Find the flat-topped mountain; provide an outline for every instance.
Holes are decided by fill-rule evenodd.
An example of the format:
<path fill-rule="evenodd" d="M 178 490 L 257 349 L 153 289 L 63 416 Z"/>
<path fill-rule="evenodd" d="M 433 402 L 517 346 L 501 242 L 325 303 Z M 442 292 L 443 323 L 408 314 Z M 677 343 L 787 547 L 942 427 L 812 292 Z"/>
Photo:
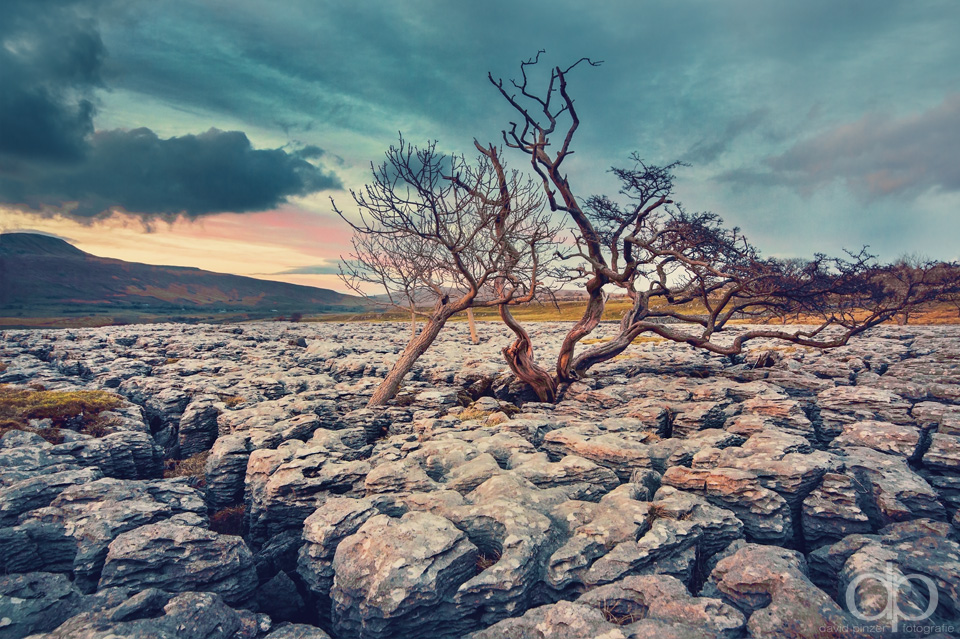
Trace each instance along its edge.
<path fill-rule="evenodd" d="M 363 299 L 326 289 L 211 272 L 195 268 L 151 265 L 95 256 L 85 252 L 58 238 L 32 233 L 0 233 L 0 317 L 55 317 L 110 313 L 155 314 L 210 312 L 250 313 L 260 317 L 282 313 L 311 313 L 358 310 L 364 307 Z"/>

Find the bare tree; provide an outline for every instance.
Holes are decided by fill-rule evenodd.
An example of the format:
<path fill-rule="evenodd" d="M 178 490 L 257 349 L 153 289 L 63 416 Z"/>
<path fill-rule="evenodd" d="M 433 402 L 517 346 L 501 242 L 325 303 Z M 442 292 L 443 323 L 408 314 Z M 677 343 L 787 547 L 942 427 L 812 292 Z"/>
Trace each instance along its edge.
<path fill-rule="evenodd" d="M 561 256 L 582 276 L 588 299 L 584 313 L 567 334 L 561 346 L 553 376 L 536 365 L 513 369 L 519 378 L 530 384 L 540 397 L 555 395 L 560 388 L 583 375 L 592 366 L 616 356 L 644 332 L 724 355 L 738 355 L 746 342 L 759 338 L 775 338 L 807 346 L 827 348 L 843 345 L 853 336 L 921 304 L 944 299 L 959 290 L 956 265 L 921 261 L 909 269 L 880 265 L 864 250 L 841 259 L 818 255 L 810 261 L 764 259 L 736 228 L 727 229 L 714 213 L 688 213 L 673 198 L 675 162 L 664 166 L 650 165 L 634 154 L 632 167 L 611 169 L 621 184 L 619 201 L 601 195 L 579 199 L 563 167 L 580 120 L 567 84 L 568 74 L 579 65 L 599 65 L 585 57 L 566 68 L 552 67 L 543 92 L 533 90 L 528 72 L 538 63 L 541 53 L 520 65 L 521 79 L 508 82 L 487 76 L 520 118 L 502 133 L 506 146 L 526 154 L 553 211 L 561 212 L 573 227 L 575 247 Z M 597 327 L 606 306 L 605 285 L 622 289 L 632 302 L 615 337 L 576 356 L 577 343 Z M 734 319 L 772 316 L 799 319 L 815 324 L 813 330 L 755 329 L 740 333 L 730 342 L 715 339 Z M 526 338 L 522 347 L 529 350 L 528 362 L 532 364 L 532 346 Z M 505 319 L 518 336 L 523 328 Z"/>
<path fill-rule="evenodd" d="M 533 300 L 546 291 L 545 279 L 552 258 L 549 254 L 557 229 L 552 226 L 539 186 L 518 172 L 505 170 L 496 147 L 475 145 L 480 153 L 475 162 L 468 162 L 464 156 L 442 154 L 433 142 L 419 148 L 402 140 L 387 151 L 384 163 L 372 167 L 372 181 L 353 195 L 359 215 L 351 219 L 334 204 L 334 209 L 354 230 L 352 255 L 341 261 L 341 279 L 355 292 L 366 295 L 371 285 L 384 289 L 391 303 L 425 319 L 420 333 L 414 332 L 394 366 L 368 402 L 370 406 L 383 405 L 397 394 L 401 383 L 418 358 L 429 348 L 447 321 L 456 313 L 478 306 L 505 308 Z M 430 312 L 420 311 L 426 298 L 433 302 Z"/>

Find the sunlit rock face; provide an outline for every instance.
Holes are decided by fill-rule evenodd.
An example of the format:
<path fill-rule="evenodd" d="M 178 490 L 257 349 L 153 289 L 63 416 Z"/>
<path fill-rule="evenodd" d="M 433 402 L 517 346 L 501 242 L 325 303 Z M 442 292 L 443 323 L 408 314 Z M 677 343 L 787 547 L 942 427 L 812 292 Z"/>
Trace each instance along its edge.
<path fill-rule="evenodd" d="M 529 403 L 499 354 L 511 337 L 499 324 L 481 322 L 479 344 L 471 344 L 465 325 L 451 324 L 415 366 L 392 405 L 368 410 L 365 403 L 408 340 L 410 325 L 263 322 L 235 326 L 165 325 L 3 332 L 1 383 L 69 390 L 110 390 L 123 398 L 107 433 L 64 432 L 60 443 L 14 428 L 0 438 L 0 637 L 211 637 L 299 639 L 559 637 L 718 637 L 813 636 L 824 626 L 840 635 L 884 610 L 885 583 L 871 576 L 913 580 L 900 591 L 902 611 L 923 615 L 931 596 L 919 578 L 928 579 L 938 593 L 928 624 L 960 628 L 960 330 L 954 327 L 880 327 L 840 349 L 824 353 L 761 342 L 752 352 L 778 351 L 774 366 L 757 368 L 667 342 L 643 340 L 570 386 L 557 404 Z M 530 326 L 544 360 L 558 348 L 569 326 L 546 322 Z M 601 324 L 593 337 L 606 337 L 614 327 Z"/>

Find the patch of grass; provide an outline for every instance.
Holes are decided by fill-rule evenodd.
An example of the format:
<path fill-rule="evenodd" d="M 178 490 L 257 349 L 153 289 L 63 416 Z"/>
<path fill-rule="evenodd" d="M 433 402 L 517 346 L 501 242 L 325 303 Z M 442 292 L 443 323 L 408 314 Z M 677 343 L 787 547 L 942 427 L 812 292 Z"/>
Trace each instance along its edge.
<path fill-rule="evenodd" d="M 607 621 L 616 625 L 621 626 L 632 624 L 645 618 L 645 609 L 634 602 L 630 602 L 621 600 L 604 600 L 600 605 L 599 609 Z"/>
<path fill-rule="evenodd" d="M 98 416 L 98 418 L 92 422 L 83 425 L 80 430 L 81 433 L 89 435 L 96 438 L 102 437 L 115 431 L 109 426 L 107 422 Z"/>
<path fill-rule="evenodd" d="M 492 411 L 481 410 L 474 408 L 466 408 L 456 416 L 462 421 L 465 421 L 485 418 L 492 414 Z"/>
<path fill-rule="evenodd" d="M 37 434 L 49 443 L 55 445 L 63 443 L 65 438 L 60 428 L 42 428 L 38 429 L 22 425 L 16 422 L 9 420 L 4 420 L 0 422 L 0 437 L 13 430 L 17 430 Z"/>
<path fill-rule="evenodd" d="M 196 488 L 205 487 L 205 465 L 210 451 L 203 451 L 186 459 L 180 460 L 166 460 L 163 475 L 164 478 L 171 478 L 186 477 L 191 479 L 190 485 Z"/>
<path fill-rule="evenodd" d="M 55 428 L 71 427 L 82 432 L 87 428 L 97 429 L 100 413 L 120 407 L 123 403 L 123 399 L 117 395 L 103 391 L 50 391 L 30 388 L 26 389 L 0 385 L 0 421 L 12 422 L 27 428 L 31 419 L 51 419 Z"/>
<path fill-rule="evenodd" d="M 533 303 L 512 307 L 512 313 L 520 322 L 551 321 L 575 321 L 580 319 L 585 309 L 585 301 L 560 301 L 558 305 Z M 338 313 L 322 315 L 308 320 L 323 322 L 409 322 L 409 311 L 376 310 L 356 313 Z M 960 324 L 960 309 L 949 303 L 931 304 L 910 314 L 910 324 Z M 616 298 L 607 302 L 602 319 L 608 321 L 618 321 L 633 305 L 628 299 Z M 691 315 L 706 314 L 706 309 L 696 302 L 683 305 L 669 305 L 663 300 L 653 300 L 652 308 L 670 307 L 674 311 Z M 476 321 L 499 321 L 496 308 L 475 308 L 474 313 Z M 757 316 L 731 320 L 730 324 L 781 323 L 778 318 Z M 786 324 L 820 323 L 817 318 L 808 317 L 791 318 Z M 465 311 L 450 318 L 452 322 L 467 322 Z M 660 341 L 660 337 L 641 336 L 640 341 Z M 587 345 L 592 342 L 583 340 Z"/>
<path fill-rule="evenodd" d="M 181 358 L 175 357 L 169 357 L 164 360 L 164 365 L 171 365 L 181 361 Z"/>
<path fill-rule="evenodd" d="M 231 507 L 220 510 L 212 514 L 210 518 L 210 529 L 215 532 L 226 535 L 238 536 L 242 536 L 245 510 L 245 506 L 239 505 L 240 506 Z"/>
<path fill-rule="evenodd" d="M 228 408 L 233 408 L 243 403 L 244 403 L 245 399 L 241 396 L 237 395 L 221 395 L 220 398 Z"/>
<path fill-rule="evenodd" d="M 496 564 L 501 558 L 501 553 L 495 549 L 491 549 L 488 553 L 481 552 L 477 555 L 476 566 L 477 572 L 480 573 Z"/>

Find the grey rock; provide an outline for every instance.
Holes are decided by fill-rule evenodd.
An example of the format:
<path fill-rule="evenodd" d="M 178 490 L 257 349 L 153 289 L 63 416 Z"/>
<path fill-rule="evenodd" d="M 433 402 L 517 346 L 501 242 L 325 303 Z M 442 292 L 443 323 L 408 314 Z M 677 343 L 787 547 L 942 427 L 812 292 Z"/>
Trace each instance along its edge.
<path fill-rule="evenodd" d="M 48 448 L 52 445 L 45 440 L 39 434 L 27 431 L 17 430 L 9 430 L 0 437 L 0 449 L 5 448 L 15 448 L 25 446 L 35 446 L 43 448 Z"/>
<path fill-rule="evenodd" d="M 83 598 L 80 592 L 74 588 L 66 575 L 35 572 L 18 575 L 0 576 L 0 639 L 19 639 L 36 632 L 44 632 L 52 630 L 80 610 Z"/>
<path fill-rule="evenodd" d="M 179 421 L 178 432 L 179 456 L 184 459 L 210 449 L 218 436 L 218 417 L 221 411 L 218 406 L 219 400 L 216 396 L 202 396 L 194 398 L 185 408 Z"/>
<path fill-rule="evenodd" d="M 248 462 L 246 484 L 246 497 L 250 519 L 250 533 L 253 539 L 261 542 L 281 532 L 301 529 L 304 521 L 324 500 L 335 495 L 362 496 L 364 482 L 371 470 L 370 464 L 363 461 L 340 461 L 343 457 L 338 451 L 322 445 L 312 445 L 315 438 L 308 445 L 292 440 L 276 451 L 255 450 Z M 332 431 L 316 431 L 326 433 Z"/>
<path fill-rule="evenodd" d="M 892 391 L 868 387 L 838 386 L 820 392 L 817 396 L 817 401 L 821 408 L 822 430 L 828 438 L 841 434 L 844 424 L 870 420 L 909 425 L 913 423 L 910 413 L 911 404 Z"/>
<path fill-rule="evenodd" d="M 273 621 L 288 621 L 299 618 L 302 614 L 305 605 L 297 590 L 295 582 L 284 572 L 280 571 L 272 578 L 258 587 L 255 595 L 256 607 L 259 612 L 267 614 Z"/>
<path fill-rule="evenodd" d="M 619 485 L 619 479 L 613 471 L 576 455 L 567 455 L 557 462 L 550 462 L 545 453 L 538 453 L 521 460 L 510 468 L 517 474 L 540 488 L 552 488 L 561 487 L 568 490 L 571 498 L 590 500 L 597 500 L 604 494 Z"/>
<path fill-rule="evenodd" d="M 746 620 L 743 613 L 717 599 L 691 596 L 686 587 L 677 579 L 664 575 L 651 576 L 632 576 L 611 584 L 599 587 L 589 591 L 577 599 L 577 603 L 585 604 L 605 612 L 606 617 L 621 618 L 626 621 L 645 619 L 652 619 L 678 626 L 688 626 L 692 632 L 707 630 L 719 637 L 740 637 L 744 629 Z"/>
<path fill-rule="evenodd" d="M 81 466 L 88 467 L 97 467 L 105 476 L 123 479 L 144 479 L 159 478 L 162 474 L 163 453 L 154 440 L 148 433 L 130 431 L 123 431 L 108 434 L 102 437 L 60 444 L 49 449 L 52 454 L 64 456 Z"/>
<path fill-rule="evenodd" d="M 865 494 L 859 505 L 877 528 L 894 522 L 923 517 L 945 521 L 946 515 L 943 505 L 939 501 L 936 491 L 921 477 L 912 471 L 903 458 L 880 453 L 868 448 L 857 447 L 846 449 L 846 464 L 849 472 L 854 478 L 857 489 Z"/>
<path fill-rule="evenodd" d="M 328 500 L 305 520 L 302 537 L 304 542 L 299 551 L 297 571 L 307 587 L 319 600 L 319 612 L 321 619 L 330 615 L 330 591 L 333 585 L 334 577 L 333 561 L 337 548 L 342 540 L 354 534 L 369 519 L 379 514 L 371 500 L 334 497 Z"/>
<path fill-rule="evenodd" d="M 845 424 L 840 435 L 832 441 L 831 446 L 838 448 L 861 447 L 870 448 L 879 452 L 898 456 L 910 459 L 916 458 L 921 438 L 919 429 L 911 425 L 900 425 L 872 420 L 867 420 Z"/>
<path fill-rule="evenodd" d="M 930 469 L 948 473 L 956 474 L 960 473 L 960 437 L 953 435 L 934 433 L 931 438 L 929 447 L 922 457 L 924 466 Z"/>
<path fill-rule="evenodd" d="M 825 475 L 819 488 L 810 493 L 803 502 L 802 511 L 802 526 L 804 537 L 809 544 L 814 547 L 833 542 L 851 534 L 871 532 L 872 528 L 868 517 L 857 504 L 857 492 L 853 478 L 847 475 L 831 473 Z"/>
<path fill-rule="evenodd" d="M 731 510 L 743 524 L 747 539 L 782 544 L 793 536 L 791 513 L 787 502 L 775 492 L 763 487 L 756 474 L 748 471 L 730 468 L 702 469 L 690 469 L 676 466 L 669 469 L 663 478 L 664 485 L 701 495 L 713 504 Z"/>
<path fill-rule="evenodd" d="M 250 437 L 240 434 L 217 437 L 211 449 L 205 465 L 205 497 L 210 509 L 215 511 L 242 503 L 244 494 L 244 483 L 248 461 L 250 456 Z"/>
<path fill-rule="evenodd" d="M 548 555 L 556 546 L 557 531 L 549 517 L 535 509 L 513 500 L 483 498 L 480 493 L 473 493 L 474 503 L 442 507 L 443 515 L 464 531 L 478 551 L 475 573 L 460 585 L 453 601 L 464 610 L 477 610 L 481 623 L 488 624 L 519 613 L 528 608 L 535 600 L 538 590 L 542 586 L 544 566 Z"/>
<path fill-rule="evenodd" d="M 15 525 L 21 515 L 31 510 L 49 505 L 62 491 L 71 486 L 91 482 L 103 477 L 98 468 L 86 468 L 81 470 L 68 470 L 33 476 L 0 488 L 0 527 Z"/>
<path fill-rule="evenodd" d="M 84 592 L 91 592 L 97 585 L 110 542 L 120 534 L 144 525 L 166 521 L 182 524 L 206 526 L 206 508 L 199 493 L 181 482 L 173 480 L 134 481 L 105 478 L 96 481 L 67 488 L 46 508 L 33 511 L 20 526 L 37 545 L 37 553 L 48 564 L 54 558 L 70 559 L 77 586 Z"/>
<path fill-rule="evenodd" d="M 73 570 L 78 544 L 74 537 L 68 535 L 66 527 L 61 524 L 29 520 L 19 525 L 0 529 L 0 574 L 32 572 L 34 571 L 67 573 Z"/>
<path fill-rule="evenodd" d="M 649 530 L 652 517 L 649 504 L 622 497 L 610 499 L 608 494 L 596 507 L 589 508 L 564 545 L 551 555 L 547 568 L 546 581 L 553 589 L 562 590 L 573 584 L 583 584 L 588 571 L 595 561 L 608 553 L 620 543 L 634 542 Z M 554 510 L 554 517 L 570 520 L 574 518 L 568 512 L 568 502 Z"/>
<path fill-rule="evenodd" d="M 770 546 L 743 543 L 734 552 L 718 560 L 700 596 L 720 598 L 748 615 L 747 628 L 752 635 L 757 637 L 784 636 L 794 633 L 798 636 L 815 636 L 821 627 L 835 628 L 838 637 L 856 636 L 856 631 L 845 632 L 843 628 L 854 628 L 857 624 L 855 619 L 847 614 L 825 593 L 816 587 L 806 575 L 806 562 L 798 552 Z"/>
<path fill-rule="evenodd" d="M 269 618 L 246 611 L 232 609 L 216 593 L 188 592 L 173 596 L 157 610 L 161 602 L 170 596 L 155 590 L 147 590 L 133 597 L 133 604 L 125 602 L 103 610 L 81 613 L 71 618 L 43 638 L 50 639 L 253 639 L 264 635 L 271 625 Z"/>
<path fill-rule="evenodd" d="M 648 446 L 642 442 L 650 437 L 642 431 L 635 433 L 609 433 L 593 427 L 566 427 L 547 433 L 543 441 L 543 448 L 553 459 L 560 459 L 567 455 L 576 455 L 614 471 L 621 481 L 628 481 L 633 472 L 652 468 Z"/>
<path fill-rule="evenodd" d="M 331 594 L 333 602 L 333 622 L 338 634 L 345 637 L 457 637 L 469 628 L 471 608 L 455 605 L 454 598 L 460 585 L 476 572 L 477 548 L 449 521 L 435 515 L 413 512 L 396 520 L 381 514 L 366 521 L 357 532 L 341 542 L 337 549 L 334 560 L 335 581 Z"/>
<path fill-rule="evenodd" d="M 742 407 L 743 414 L 762 417 L 769 424 L 791 434 L 799 435 L 811 441 L 817 438 L 814 426 L 798 401 L 783 396 L 766 394 L 753 397 L 743 402 Z"/>
<path fill-rule="evenodd" d="M 601 611 L 594 607 L 584 604 L 562 601 L 555 604 L 543 606 L 529 610 L 521 617 L 504 620 L 486 629 L 466 635 L 465 639 L 595 639 L 601 637 L 608 639 L 625 639 L 629 636 L 614 624 L 607 620 Z"/>
<path fill-rule="evenodd" d="M 329 635 L 319 628 L 312 626 L 301 624 L 284 623 L 276 626 L 266 635 L 265 639 L 330 639 Z"/>
<path fill-rule="evenodd" d="M 99 583 L 99 588 L 118 586 L 133 588 L 155 587 L 172 592 L 182 592 L 196 590 L 218 593 L 226 602 L 242 604 L 248 601 L 257 585 L 257 578 L 251 553 L 241 538 L 222 535 L 193 526 L 161 523 L 144 526 L 121 534 L 111 542 Z"/>

